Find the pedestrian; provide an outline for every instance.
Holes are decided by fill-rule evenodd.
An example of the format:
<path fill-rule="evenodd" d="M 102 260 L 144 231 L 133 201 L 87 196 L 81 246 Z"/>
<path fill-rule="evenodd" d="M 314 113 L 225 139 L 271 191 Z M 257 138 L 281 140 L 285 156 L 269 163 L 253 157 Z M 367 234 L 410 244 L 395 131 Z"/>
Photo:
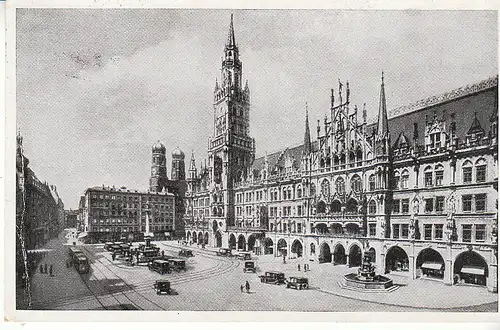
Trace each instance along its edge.
<path fill-rule="evenodd" d="M 248 281 L 247 280 L 245 285 L 247 293 L 249 293 L 250 289 L 250 285 Z"/>
<path fill-rule="evenodd" d="M 307 269 L 307 264 L 304 264 L 304 270 L 306 273 Z"/>
<path fill-rule="evenodd" d="M 112 256 L 112 260 L 115 261 L 116 256 L 114 252 L 113 252 Z"/>
<path fill-rule="evenodd" d="M 301 267 L 299 263 L 298 265 L 298 271 L 302 270 L 301 269 Z M 305 271 L 305 266 L 304 269 Z"/>
<path fill-rule="evenodd" d="M 244 285 L 241 285 L 240 288 L 242 294 L 244 291 Z"/>
<path fill-rule="evenodd" d="M 164 250 L 163 249 L 161 253 L 162 257 L 163 258 L 165 254 Z"/>
<path fill-rule="evenodd" d="M 44 273 L 47 274 L 47 265 L 45 262 L 44 267 Z"/>
<path fill-rule="evenodd" d="M 44 274 L 43 273 L 43 264 L 40 264 L 40 273 Z"/>
<path fill-rule="evenodd" d="M 51 276 L 53 276 L 53 265 L 51 264 L 49 269 L 50 275 Z"/>

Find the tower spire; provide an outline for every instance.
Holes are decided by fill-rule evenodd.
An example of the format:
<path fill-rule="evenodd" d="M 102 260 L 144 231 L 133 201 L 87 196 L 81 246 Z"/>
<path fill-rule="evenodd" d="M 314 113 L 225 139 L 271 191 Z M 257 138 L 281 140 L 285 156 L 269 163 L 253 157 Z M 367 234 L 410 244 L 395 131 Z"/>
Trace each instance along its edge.
<path fill-rule="evenodd" d="M 304 152 L 303 150 L 304 155 L 308 155 L 311 151 L 311 142 L 309 125 L 308 114 L 308 106 L 306 101 L 306 115 L 305 126 L 304 145 Z"/>
<path fill-rule="evenodd" d="M 232 47 L 236 46 L 235 39 L 234 29 L 233 22 L 233 14 L 231 14 L 231 18 L 227 41 L 226 46 L 228 47 Z"/>
<path fill-rule="evenodd" d="M 380 137 L 385 137 L 388 133 L 388 119 L 386 102 L 384 82 L 384 74 L 382 71 L 381 84 L 380 98 L 379 107 L 378 119 L 377 132 L 377 137 L 382 138 Z"/>

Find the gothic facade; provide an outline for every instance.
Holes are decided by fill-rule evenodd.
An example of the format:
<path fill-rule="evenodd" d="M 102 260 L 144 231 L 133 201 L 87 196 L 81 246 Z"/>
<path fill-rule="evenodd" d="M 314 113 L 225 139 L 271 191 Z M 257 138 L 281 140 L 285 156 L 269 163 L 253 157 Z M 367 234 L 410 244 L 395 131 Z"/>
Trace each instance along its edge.
<path fill-rule="evenodd" d="M 383 73 L 380 88 L 378 116 L 376 123 L 368 123 L 365 106 L 361 111 L 350 103 L 350 85 L 340 83 L 337 92 L 331 91 L 331 105 L 322 121 L 317 121 L 316 138 L 312 138 L 306 109 L 304 143 L 255 159 L 255 141 L 250 135 L 250 90 L 246 81 L 243 88 L 242 68 L 232 18 L 221 67 L 221 81 L 216 81 L 214 96 L 214 135 L 209 139 L 208 162 L 197 168 L 193 153 L 188 170 L 184 220 L 187 240 L 216 247 L 225 247 L 288 258 L 297 258 L 350 266 L 359 266 L 363 255 L 370 255 L 380 273 L 396 273 L 413 278 L 432 278 L 451 284 L 469 283 L 486 286 L 490 291 L 497 291 L 497 244 L 498 76 L 388 112 L 386 105 L 385 86 Z"/>

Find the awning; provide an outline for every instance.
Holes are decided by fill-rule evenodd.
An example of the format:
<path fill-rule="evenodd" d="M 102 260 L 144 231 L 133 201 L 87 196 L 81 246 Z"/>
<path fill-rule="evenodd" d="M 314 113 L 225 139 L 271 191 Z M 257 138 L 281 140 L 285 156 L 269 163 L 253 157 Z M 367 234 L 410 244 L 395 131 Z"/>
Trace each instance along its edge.
<path fill-rule="evenodd" d="M 462 273 L 465 273 L 477 275 L 485 275 L 485 269 L 481 267 L 466 267 L 468 266 L 464 267 L 461 270 Z"/>
<path fill-rule="evenodd" d="M 28 254 L 33 253 L 44 253 L 52 251 L 51 249 L 37 249 L 33 250 L 27 250 L 27 252 Z"/>
<path fill-rule="evenodd" d="M 431 262 L 425 262 L 427 263 L 423 263 L 421 267 L 422 268 L 437 270 L 441 270 L 441 269 L 443 265 L 444 264 Z"/>
<path fill-rule="evenodd" d="M 83 232 L 77 235 L 79 236 L 76 237 L 81 238 L 85 237 L 89 234 L 87 232 Z"/>

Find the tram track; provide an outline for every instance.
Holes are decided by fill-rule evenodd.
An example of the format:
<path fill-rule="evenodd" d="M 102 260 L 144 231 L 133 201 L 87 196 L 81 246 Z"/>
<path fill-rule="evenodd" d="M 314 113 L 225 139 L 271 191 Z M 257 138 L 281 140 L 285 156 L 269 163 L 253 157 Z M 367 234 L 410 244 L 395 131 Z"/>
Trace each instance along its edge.
<path fill-rule="evenodd" d="M 133 286 L 129 284 L 108 265 L 104 263 L 93 255 L 86 246 L 82 246 L 92 263 L 98 263 L 126 285 L 129 291 L 118 291 L 116 293 L 113 289 L 105 288 L 103 293 L 94 292 L 82 274 L 81 277 L 90 294 L 79 295 L 48 301 L 39 301 L 38 304 L 50 303 L 58 306 L 62 306 L 91 301 L 95 298 L 103 308 L 107 309 L 103 302 L 105 297 L 110 296 L 117 301 L 118 305 L 122 305 L 115 295 L 120 294 L 124 296 L 135 307 L 140 308 L 126 293 L 133 292 L 137 294 L 143 299 L 158 308 L 164 310 L 166 310 L 143 294 L 144 293 L 151 290 L 151 283 L 143 283 Z M 239 267 L 240 263 L 238 260 L 215 256 L 211 252 L 197 251 L 205 258 L 217 261 L 216 265 L 199 271 L 191 272 L 187 272 L 171 273 L 164 277 L 166 279 L 170 281 L 172 285 L 177 285 L 192 282 L 199 281 L 221 275 L 225 274 Z M 178 252 L 179 248 L 160 243 L 165 250 L 171 252 Z M 111 279 L 100 269 L 93 267 L 93 271 L 97 271 L 103 276 L 105 280 Z M 99 279 L 93 275 L 98 283 Z"/>

